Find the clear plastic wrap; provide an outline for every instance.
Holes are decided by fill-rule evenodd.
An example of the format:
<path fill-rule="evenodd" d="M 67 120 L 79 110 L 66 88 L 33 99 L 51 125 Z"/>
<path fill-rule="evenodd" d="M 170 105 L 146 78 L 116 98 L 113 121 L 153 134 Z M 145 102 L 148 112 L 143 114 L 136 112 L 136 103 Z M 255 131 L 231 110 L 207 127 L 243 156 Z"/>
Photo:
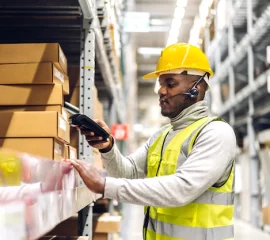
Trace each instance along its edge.
<path fill-rule="evenodd" d="M 18 153 L 2 149 L 0 152 L 0 239 L 7 239 L 20 240 L 25 239 L 29 240 L 38 238 L 55 227 L 55 226 L 95 200 L 96 195 L 88 190 L 82 182 L 77 172 L 67 162 L 49 160 L 23 153 Z"/>

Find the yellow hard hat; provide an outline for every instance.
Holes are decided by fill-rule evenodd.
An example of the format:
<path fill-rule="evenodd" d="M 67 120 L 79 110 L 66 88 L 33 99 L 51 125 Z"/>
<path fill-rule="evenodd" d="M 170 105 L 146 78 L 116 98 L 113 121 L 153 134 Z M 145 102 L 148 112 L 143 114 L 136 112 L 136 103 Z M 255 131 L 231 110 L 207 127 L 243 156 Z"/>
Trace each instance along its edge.
<path fill-rule="evenodd" d="M 161 53 L 156 69 L 156 71 L 143 76 L 143 79 L 147 79 L 158 78 L 162 72 L 166 72 L 170 73 L 170 71 L 178 69 L 191 70 L 197 70 L 209 73 L 211 77 L 213 74 L 209 62 L 206 56 L 202 51 L 202 50 L 197 47 L 190 44 L 182 43 L 176 43 L 165 48 Z"/>

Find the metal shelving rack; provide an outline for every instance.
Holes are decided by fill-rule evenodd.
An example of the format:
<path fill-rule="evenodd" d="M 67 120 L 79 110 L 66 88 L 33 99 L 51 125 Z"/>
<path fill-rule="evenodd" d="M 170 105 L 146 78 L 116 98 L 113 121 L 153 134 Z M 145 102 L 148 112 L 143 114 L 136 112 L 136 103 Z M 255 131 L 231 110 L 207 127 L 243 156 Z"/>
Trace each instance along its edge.
<path fill-rule="evenodd" d="M 217 101 L 222 103 L 218 110 L 214 114 L 220 115 L 232 125 L 237 133 L 248 136 L 249 143 L 249 155 L 251 162 L 252 169 L 251 176 L 251 214 L 252 218 L 251 221 L 254 225 L 259 226 L 259 215 L 260 211 L 259 198 L 259 193 L 258 172 L 259 166 L 258 153 L 256 147 L 256 132 L 270 127 L 269 121 L 270 115 L 269 101 L 270 96 L 267 90 L 267 82 L 270 75 L 269 63 L 267 61 L 267 46 L 270 45 L 270 2 L 267 0 L 230 0 L 230 9 L 233 9 L 227 25 L 221 30 L 216 30 L 216 35 L 212 42 L 209 42 L 209 38 L 205 38 L 207 48 L 206 52 L 215 71 L 215 75 L 211 81 L 214 87 L 220 91 L 223 84 L 227 85 L 229 90 L 227 98 L 222 100 L 213 98 L 213 102 Z M 215 19 L 216 26 L 218 19 L 218 15 Z M 204 30 L 209 33 L 209 27 Z"/>
<path fill-rule="evenodd" d="M 124 122 L 126 109 L 123 96 L 122 84 L 118 77 L 118 71 L 112 51 L 112 43 L 109 32 L 109 26 L 106 17 L 108 13 L 105 7 L 105 2 L 101 0 L 59 0 L 55 1 L 51 0 L 47 1 L 43 0 L 38 1 L 32 0 L 25 2 L 15 0 L 11 1 L 2 0 L 0 4 L 0 24 L 1 34 L 0 43 L 20 43 L 59 42 L 68 60 L 68 64 L 80 65 L 80 106 L 78 108 L 65 101 L 65 108 L 72 114 L 80 112 L 90 116 L 93 114 L 93 88 L 95 84 L 103 98 L 108 102 L 109 112 L 116 111 L 116 121 L 120 122 Z M 88 236 L 92 240 L 92 215 L 91 204 L 96 199 L 96 195 L 87 201 L 87 208 L 85 202 L 76 208 L 79 213 L 79 235 Z M 79 153 L 80 159 L 92 162 L 93 158 L 92 150 L 83 138 L 80 137 Z M 57 222 L 54 226 L 65 219 L 59 218 Z M 43 235 L 48 229 L 44 225 Z M 80 181 L 80 187 L 84 187 L 83 181 Z"/>

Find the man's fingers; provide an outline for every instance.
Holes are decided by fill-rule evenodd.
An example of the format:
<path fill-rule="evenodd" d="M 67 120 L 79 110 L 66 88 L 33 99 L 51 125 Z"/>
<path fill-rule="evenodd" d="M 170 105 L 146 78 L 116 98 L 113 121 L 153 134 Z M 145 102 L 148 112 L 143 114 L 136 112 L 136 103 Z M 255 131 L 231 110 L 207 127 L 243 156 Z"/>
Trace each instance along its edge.
<path fill-rule="evenodd" d="M 107 141 L 89 141 L 89 143 L 92 147 L 96 148 L 100 147 L 104 147 L 104 148 L 108 146 L 106 145 Z"/>
<path fill-rule="evenodd" d="M 89 131 L 85 130 L 81 130 L 81 134 L 84 135 L 95 136 L 95 133 L 91 131 L 87 130 Z"/>
<path fill-rule="evenodd" d="M 75 160 L 71 159 L 69 160 L 72 165 L 79 173 L 84 171 L 85 169 L 80 161 Z"/>
<path fill-rule="evenodd" d="M 61 165 L 62 169 L 61 168 L 62 172 L 62 173 L 66 174 L 70 172 L 72 168 L 71 164 L 69 164 L 71 163 L 66 161 L 66 160 L 62 160 L 65 162 Z"/>
<path fill-rule="evenodd" d="M 93 136 L 95 137 L 91 136 L 87 136 L 87 134 L 85 137 L 87 141 L 102 141 L 103 138 L 99 136 Z"/>
<path fill-rule="evenodd" d="M 82 166 L 85 170 L 89 169 L 90 166 L 92 166 L 88 163 L 83 161 L 80 161 L 80 162 Z"/>

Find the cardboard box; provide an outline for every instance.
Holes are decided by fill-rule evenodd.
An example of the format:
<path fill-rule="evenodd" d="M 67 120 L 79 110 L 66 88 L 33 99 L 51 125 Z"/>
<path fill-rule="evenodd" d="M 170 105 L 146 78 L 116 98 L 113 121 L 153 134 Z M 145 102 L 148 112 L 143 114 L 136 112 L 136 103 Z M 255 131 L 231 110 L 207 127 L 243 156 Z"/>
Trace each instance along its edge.
<path fill-rule="evenodd" d="M 78 159 L 77 153 L 77 149 L 76 149 L 73 147 L 69 145 L 65 145 L 65 158 L 68 159 Z"/>
<path fill-rule="evenodd" d="M 51 63 L 29 63 L 25 64 L 0 64 L 0 85 L 7 84 L 9 85 L 14 84 L 64 84 L 65 76 L 67 79 L 67 76 L 58 70 L 56 66 Z"/>
<path fill-rule="evenodd" d="M 63 105 L 63 89 L 62 85 L 0 85 L 0 91 L 1 95 L 0 102 L 0 106 L 7 105 Z"/>
<path fill-rule="evenodd" d="M 79 146 L 79 134 L 80 134 L 78 130 L 76 128 L 72 127 L 70 129 L 70 146 L 71 146 L 78 150 Z"/>
<path fill-rule="evenodd" d="M 270 225 L 270 206 L 266 206 L 264 207 L 262 213 L 263 211 L 263 223 L 266 225 Z"/>
<path fill-rule="evenodd" d="M 104 120 L 103 110 L 103 106 L 101 102 L 97 99 L 95 99 L 94 103 L 93 118 L 93 119 L 97 119 Z"/>
<path fill-rule="evenodd" d="M 93 240 L 108 240 L 109 238 L 109 234 L 107 233 L 95 233 L 94 231 L 93 236 Z"/>
<path fill-rule="evenodd" d="M 67 122 L 70 116 L 70 115 L 65 109 L 65 108 L 60 105 L 45 105 L 43 106 L 0 106 L 0 112 L 10 112 L 27 111 L 55 111 L 60 113 Z"/>
<path fill-rule="evenodd" d="M 77 66 L 69 66 L 68 69 L 68 73 L 70 85 L 70 88 L 74 89 L 76 87 L 80 87 L 80 72 L 81 68 L 80 67 L 76 65 Z M 94 96 L 94 97 L 98 98 L 98 91 L 96 87 L 94 85 L 93 89 L 94 93 L 93 92 Z"/>
<path fill-rule="evenodd" d="M 108 213 L 104 213 L 101 215 L 95 215 L 93 216 L 94 222 L 93 226 L 94 230 L 94 232 L 99 233 L 108 233 L 119 232 L 120 230 L 120 228 L 121 216 L 112 216 Z"/>
<path fill-rule="evenodd" d="M 104 168 L 103 161 L 101 155 L 101 154 L 98 149 L 94 148 L 93 149 L 93 154 L 94 156 L 93 161 L 93 165 L 97 168 L 102 169 Z"/>
<path fill-rule="evenodd" d="M 0 112 L 0 137 L 4 138 L 9 137 L 51 137 L 56 138 L 69 143 L 70 139 L 70 128 L 68 122 L 64 120 L 61 114 L 57 112 L 43 112 L 37 111 L 35 112 Z"/>
<path fill-rule="evenodd" d="M 80 69 L 82 69 L 78 66 L 69 66 L 68 69 L 68 74 L 70 81 L 70 87 L 72 88 L 81 86 L 80 85 Z"/>
<path fill-rule="evenodd" d="M 64 80 L 63 89 L 64 95 L 69 95 L 70 93 L 69 79 L 68 76 L 65 76 Z"/>
<path fill-rule="evenodd" d="M 57 160 L 61 160 L 65 158 L 64 143 L 56 139 L 52 138 L 0 138 L 0 147 L 15 150 L 15 151 L 28 153 L 36 156 L 40 156 L 49 159 Z"/>
<path fill-rule="evenodd" d="M 79 108 L 80 100 L 80 87 L 74 87 L 76 88 L 71 89 L 73 88 L 70 89 L 70 94 L 69 96 L 65 96 L 65 101 L 66 101 Z"/>
<path fill-rule="evenodd" d="M 38 43 L 32 44 L 0 44 L 0 64 L 13 63 L 30 63 L 49 62 L 54 63 L 56 66 L 64 71 L 64 73 L 67 73 L 67 60 L 59 44 L 57 43 Z"/>

